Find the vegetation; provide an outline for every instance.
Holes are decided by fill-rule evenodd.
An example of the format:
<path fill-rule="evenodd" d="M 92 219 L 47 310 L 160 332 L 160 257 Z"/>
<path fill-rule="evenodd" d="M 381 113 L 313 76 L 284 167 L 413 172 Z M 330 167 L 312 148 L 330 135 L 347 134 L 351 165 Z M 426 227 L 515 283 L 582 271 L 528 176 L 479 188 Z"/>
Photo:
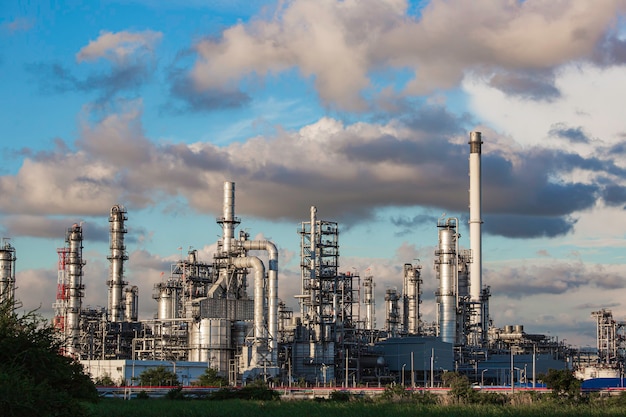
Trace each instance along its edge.
<path fill-rule="evenodd" d="M 82 416 L 87 414 L 80 401 L 98 401 L 98 396 L 95 387 L 78 362 L 59 354 L 63 342 L 58 338 L 52 325 L 35 312 L 30 312 L 19 315 L 15 312 L 11 302 L 0 303 L 0 416 L 54 416 L 63 415 Z"/>
<path fill-rule="evenodd" d="M 605 417 L 621 416 L 625 414 L 626 408 L 617 406 L 590 407 L 586 405 L 559 405 L 552 402 L 545 402 L 515 406 L 501 406 L 478 404 L 461 405 L 421 404 L 381 401 L 350 401 L 346 402 L 305 400 L 301 401 L 261 401 L 239 400 L 211 401 L 201 400 L 180 402 L 164 399 L 145 401 L 129 401 L 108 399 L 91 406 L 92 417 L 149 417 L 153 416 L 166 417 L 171 416 L 204 417 L 208 416 L 231 417 L 240 417 L 249 415 L 257 417 L 292 417 L 296 416 L 317 417 L 346 417 L 350 416 L 369 417 L 378 417 L 391 415 L 395 417 L 413 417 L 417 416 L 444 417 L 484 416 L 489 417 L 524 417 L 529 416 L 563 417 L 576 416 Z"/>
<path fill-rule="evenodd" d="M 276 401 L 280 399 L 280 395 L 279 392 L 269 388 L 265 382 L 261 380 L 258 380 L 248 384 L 244 387 L 239 389 L 233 388 L 224 388 L 212 394 L 208 399 L 215 400 L 229 400 L 236 399 L 264 401 Z"/>
<path fill-rule="evenodd" d="M 97 378 L 94 382 L 96 386 L 115 386 L 117 385 L 113 379 L 106 373 L 101 376 Z"/>
<path fill-rule="evenodd" d="M 191 385 L 197 386 L 208 387 L 206 386 L 212 387 L 217 386 L 219 387 L 228 385 L 228 381 L 223 377 L 218 375 L 217 369 L 212 368 L 207 368 L 203 374 L 195 381 Z"/>
<path fill-rule="evenodd" d="M 163 366 L 158 366 L 154 368 L 150 368 L 146 370 L 140 374 L 140 386 L 176 386 L 180 385 L 177 376 L 174 372 L 170 371 Z"/>
<path fill-rule="evenodd" d="M 558 370 L 550 369 L 547 374 L 538 377 L 552 390 L 551 397 L 562 402 L 573 403 L 580 402 L 583 398 L 581 394 L 581 381 L 574 376 L 572 371 L 566 369 Z"/>

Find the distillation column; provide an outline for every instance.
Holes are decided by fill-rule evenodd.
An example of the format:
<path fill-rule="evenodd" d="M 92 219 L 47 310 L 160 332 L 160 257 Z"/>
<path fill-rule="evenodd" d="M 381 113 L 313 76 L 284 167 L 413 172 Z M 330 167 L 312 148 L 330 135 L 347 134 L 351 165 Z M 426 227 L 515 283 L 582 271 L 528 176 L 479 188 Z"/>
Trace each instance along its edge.
<path fill-rule="evenodd" d="M 15 304 L 15 263 L 16 259 L 15 254 L 15 248 L 11 246 L 7 239 L 5 239 L 0 250 L 0 303 L 3 304 L 7 302 Z"/>
<path fill-rule="evenodd" d="M 365 317 L 365 330 L 373 331 L 375 328 L 375 303 L 374 290 L 375 284 L 373 281 L 373 276 L 369 275 L 364 278 L 364 291 Z"/>
<path fill-rule="evenodd" d="M 473 310 L 471 323 L 477 331 L 477 340 L 473 341 L 478 345 L 482 345 L 484 335 L 486 335 L 486 327 L 487 317 L 483 318 L 482 298 L 482 242 L 481 227 L 482 223 L 481 214 L 481 149 L 482 141 L 480 132 L 471 132 L 469 144 L 470 145 L 469 168 L 470 184 L 469 193 L 469 202 L 470 216 L 469 221 L 470 249 L 472 253 L 472 262 L 470 266 L 470 301 L 479 307 Z"/>
<path fill-rule="evenodd" d="M 75 224 L 67 231 L 66 242 L 68 245 L 67 262 L 69 283 L 68 310 L 67 314 L 68 346 L 67 352 L 70 356 L 77 355 L 78 351 L 80 335 L 80 316 L 84 287 L 82 280 L 83 276 L 83 267 L 85 263 L 82 257 L 82 243 L 83 239 L 82 232 L 82 226 Z"/>
<path fill-rule="evenodd" d="M 405 334 L 416 335 L 420 333 L 420 313 L 419 306 L 421 302 L 421 266 L 408 263 L 405 263 L 403 270 L 404 274 L 403 303 L 403 330 Z"/>
<path fill-rule="evenodd" d="M 385 299 L 385 304 L 386 318 L 385 329 L 389 334 L 390 337 L 397 337 L 399 328 L 400 318 L 398 303 L 399 298 L 396 289 L 391 288 L 386 290 Z"/>
<path fill-rule="evenodd" d="M 457 270 L 458 236 L 456 231 L 457 223 L 456 219 L 450 218 L 444 222 L 442 221 L 438 222 L 439 234 L 439 247 L 435 254 L 435 267 L 438 279 L 440 280 L 437 293 L 438 311 L 437 322 L 438 334 L 443 342 L 452 343 L 456 343 L 457 303 Z"/>
<path fill-rule="evenodd" d="M 124 241 L 124 236 L 127 232 L 124 226 L 125 219 L 127 221 L 126 209 L 120 205 L 116 205 L 111 208 L 109 217 L 110 229 L 110 254 L 108 258 L 110 262 L 110 275 L 107 283 L 109 287 L 108 298 L 108 318 L 110 322 L 120 322 L 125 320 L 124 309 L 124 288 L 127 282 L 123 281 L 124 267 L 124 263 L 128 258 Z"/>

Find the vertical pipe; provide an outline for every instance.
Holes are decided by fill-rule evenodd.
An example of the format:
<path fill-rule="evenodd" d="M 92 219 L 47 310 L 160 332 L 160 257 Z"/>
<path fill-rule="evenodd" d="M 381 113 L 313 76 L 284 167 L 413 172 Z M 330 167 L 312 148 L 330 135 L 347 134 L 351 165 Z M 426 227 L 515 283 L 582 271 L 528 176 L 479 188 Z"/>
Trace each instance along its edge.
<path fill-rule="evenodd" d="M 317 224 L 317 216 L 316 218 L 317 208 L 313 205 L 310 210 L 310 278 L 309 282 L 310 300 L 311 311 L 309 312 L 312 316 L 313 322 L 320 325 L 316 330 L 318 334 L 317 336 L 319 339 L 321 332 L 321 303 L 318 303 L 318 287 L 317 279 L 320 278 L 316 276 L 317 272 Z"/>
<path fill-rule="evenodd" d="M 268 313 L 268 327 L 270 340 L 270 345 L 272 364 L 276 366 L 278 359 L 278 332 L 278 252 L 275 244 L 270 241 L 263 240 L 257 241 L 243 241 L 242 245 L 245 250 L 264 250 L 268 252 L 269 260 L 268 283 L 267 303 Z"/>
<path fill-rule="evenodd" d="M 234 235 L 235 211 L 235 182 L 224 182 L 223 214 L 223 250 L 225 254 L 230 254 Z"/>
<path fill-rule="evenodd" d="M 374 330 L 375 326 L 375 308 L 374 287 L 373 278 L 370 274 L 364 278 L 364 303 L 366 307 L 365 330 Z"/>
<path fill-rule="evenodd" d="M 263 349 L 262 345 L 267 338 L 265 330 L 264 309 L 264 285 L 265 269 L 261 260 L 257 257 L 238 257 L 232 259 L 233 266 L 239 268 L 254 268 L 254 274 L 254 345 L 252 354 L 251 367 L 259 366 L 259 350 Z"/>
<path fill-rule="evenodd" d="M 470 216 L 469 221 L 470 247 L 472 254 L 472 262 L 470 266 L 470 300 L 475 303 L 481 303 L 482 279 L 482 248 L 481 227 L 482 223 L 481 214 L 481 149 L 482 141 L 480 132 L 471 132 L 469 144 L 470 145 L 469 168 L 470 183 L 469 196 L 469 202 Z M 479 330 L 477 343 L 482 344 L 483 333 L 483 327 L 482 306 L 475 309 L 472 322 Z"/>

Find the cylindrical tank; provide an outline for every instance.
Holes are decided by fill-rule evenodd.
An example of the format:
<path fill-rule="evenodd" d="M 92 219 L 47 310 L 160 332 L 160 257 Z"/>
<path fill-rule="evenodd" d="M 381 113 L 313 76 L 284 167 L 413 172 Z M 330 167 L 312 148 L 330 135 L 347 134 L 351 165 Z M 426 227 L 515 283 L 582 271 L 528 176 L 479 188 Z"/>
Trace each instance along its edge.
<path fill-rule="evenodd" d="M 129 322 L 136 322 L 138 319 L 138 286 L 133 286 L 130 288 L 126 288 L 125 293 L 125 320 Z"/>
<path fill-rule="evenodd" d="M 438 256 L 436 260 L 439 276 L 439 290 L 438 294 L 439 302 L 439 332 L 441 340 L 448 343 L 456 343 L 456 301 L 457 257 L 456 246 L 457 242 L 456 223 L 455 219 L 449 219 L 444 225 L 440 225 L 439 234 L 439 248 L 437 252 Z"/>
<path fill-rule="evenodd" d="M 209 367 L 217 368 L 220 373 L 225 374 L 228 370 L 231 348 L 230 349 L 231 329 L 230 321 L 226 319 L 208 318 L 204 318 L 192 324 L 189 334 L 189 353 L 190 361 L 207 362 Z"/>

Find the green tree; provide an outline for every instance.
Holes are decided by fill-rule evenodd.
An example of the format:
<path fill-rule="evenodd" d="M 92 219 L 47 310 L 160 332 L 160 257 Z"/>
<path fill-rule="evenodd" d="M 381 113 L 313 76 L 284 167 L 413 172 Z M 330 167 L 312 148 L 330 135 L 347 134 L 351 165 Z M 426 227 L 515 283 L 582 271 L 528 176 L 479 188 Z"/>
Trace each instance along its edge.
<path fill-rule="evenodd" d="M 442 379 L 445 386 L 450 387 L 449 395 L 453 396 L 457 402 L 469 403 L 478 402 L 478 395 L 471 385 L 467 376 L 454 372 L 444 372 Z"/>
<path fill-rule="evenodd" d="M 111 378 L 109 374 L 105 373 L 105 374 L 99 377 L 94 381 L 95 385 L 100 386 L 113 386 L 117 385 L 113 379 Z"/>
<path fill-rule="evenodd" d="M 217 369 L 208 367 L 203 374 L 199 376 L 197 380 L 192 383 L 192 385 L 199 386 L 224 386 L 228 384 L 228 381 L 223 377 L 218 375 Z"/>
<path fill-rule="evenodd" d="M 177 378 L 177 376 L 174 372 L 170 371 L 163 366 L 156 366 L 158 367 L 148 369 L 141 373 L 140 378 L 140 386 L 176 386 L 181 385 Z"/>
<path fill-rule="evenodd" d="M 538 376 L 546 385 L 546 386 L 552 390 L 551 396 L 558 399 L 575 402 L 579 401 L 581 398 L 581 380 L 577 379 L 571 370 L 565 369 L 557 370 L 553 369 L 549 369 L 547 374 Z"/>
<path fill-rule="evenodd" d="M 34 311 L 19 315 L 14 311 L 12 302 L 5 302 L 0 305 L 0 416 L 52 416 L 63 415 L 84 416 L 86 411 L 79 402 L 84 400 L 97 401 L 98 397 L 95 387 L 78 362 L 59 354 L 62 344 L 51 324 Z"/>

